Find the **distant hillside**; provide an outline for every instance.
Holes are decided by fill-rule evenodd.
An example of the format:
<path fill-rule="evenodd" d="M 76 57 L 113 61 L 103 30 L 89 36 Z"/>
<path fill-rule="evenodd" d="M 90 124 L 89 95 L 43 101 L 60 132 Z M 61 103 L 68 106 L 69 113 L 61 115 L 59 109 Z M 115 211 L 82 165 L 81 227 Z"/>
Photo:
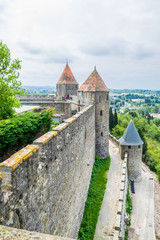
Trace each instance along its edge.
<path fill-rule="evenodd" d="M 151 90 L 137 89 L 110 89 L 111 93 L 121 94 L 124 93 L 136 93 L 141 94 L 156 95 L 160 95 L 160 91 L 158 90 Z"/>
<path fill-rule="evenodd" d="M 29 94 L 46 94 L 55 93 L 56 89 L 56 86 L 28 86 L 24 85 L 23 84 L 22 89 Z"/>

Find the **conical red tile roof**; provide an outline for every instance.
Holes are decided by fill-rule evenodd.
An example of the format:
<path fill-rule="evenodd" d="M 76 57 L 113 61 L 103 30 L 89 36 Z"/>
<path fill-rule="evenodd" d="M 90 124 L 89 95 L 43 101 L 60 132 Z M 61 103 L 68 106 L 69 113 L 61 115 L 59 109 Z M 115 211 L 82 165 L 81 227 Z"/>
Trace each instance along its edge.
<path fill-rule="evenodd" d="M 89 92 L 104 91 L 110 92 L 109 91 L 106 85 L 105 84 L 97 71 L 98 70 L 94 70 L 91 74 L 78 90 L 78 91 Z"/>
<path fill-rule="evenodd" d="M 57 83 L 58 84 L 74 84 L 78 85 L 78 84 L 68 64 L 69 63 L 67 63 L 61 76 Z"/>

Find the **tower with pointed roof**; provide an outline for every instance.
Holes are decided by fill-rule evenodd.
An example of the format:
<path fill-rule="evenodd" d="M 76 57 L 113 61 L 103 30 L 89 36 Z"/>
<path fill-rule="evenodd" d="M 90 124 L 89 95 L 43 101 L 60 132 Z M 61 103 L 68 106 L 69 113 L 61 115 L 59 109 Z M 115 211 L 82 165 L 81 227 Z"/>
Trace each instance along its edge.
<path fill-rule="evenodd" d="M 128 154 L 128 170 L 129 178 L 130 180 L 139 181 L 141 180 L 141 168 L 142 156 L 143 142 L 140 137 L 134 124 L 132 120 L 131 120 L 123 135 L 119 140 L 120 146 L 120 152 L 122 160 L 126 151 Z"/>
<path fill-rule="evenodd" d="M 79 94 L 79 100 L 81 103 L 86 105 L 93 104 L 95 105 L 95 135 L 96 141 L 95 139 L 96 155 L 97 155 L 102 159 L 108 157 L 109 151 L 109 91 L 99 74 L 95 68 L 93 72 L 91 74 L 78 90 Z"/>
<path fill-rule="evenodd" d="M 56 98 L 62 100 L 62 99 L 67 97 L 68 99 L 71 96 L 77 96 L 78 83 L 75 78 L 67 62 L 66 65 L 56 85 Z"/>

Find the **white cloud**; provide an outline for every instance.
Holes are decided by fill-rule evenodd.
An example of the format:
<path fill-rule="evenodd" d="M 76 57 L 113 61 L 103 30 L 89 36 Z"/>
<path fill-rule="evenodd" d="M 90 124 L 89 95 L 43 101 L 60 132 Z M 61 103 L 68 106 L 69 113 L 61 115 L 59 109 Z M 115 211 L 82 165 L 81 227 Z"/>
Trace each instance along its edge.
<path fill-rule="evenodd" d="M 17 57 L 22 59 L 22 64 L 21 79 L 23 84 L 40 85 L 55 85 L 65 65 L 65 59 L 68 58 L 73 72 L 79 83 L 83 83 L 96 65 L 99 71 L 109 88 L 159 88 L 158 82 L 160 75 L 159 65 L 160 55 L 160 48 L 159 44 L 160 34 L 159 28 L 160 20 L 159 12 L 160 6 L 160 0 L 149 0 L 120 0 L 110 0 L 80 0 L 11 0 L 0 0 L 0 6 L 1 14 L 0 18 L 1 38 L 3 42 L 7 44 L 11 51 L 13 58 Z"/>

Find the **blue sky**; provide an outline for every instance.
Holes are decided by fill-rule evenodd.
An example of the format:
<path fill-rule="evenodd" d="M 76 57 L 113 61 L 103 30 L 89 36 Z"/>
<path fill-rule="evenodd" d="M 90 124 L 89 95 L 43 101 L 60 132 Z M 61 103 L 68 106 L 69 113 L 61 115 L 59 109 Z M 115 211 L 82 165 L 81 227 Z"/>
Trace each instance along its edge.
<path fill-rule="evenodd" d="M 68 59 L 69 64 L 76 79 L 80 85 L 84 82 L 96 66 L 99 73 L 108 87 L 120 89 L 125 88 L 160 89 L 160 43 L 160 0 L 111 0 L 44 0 L 0 0 L 0 39 L 11 49 L 12 58 L 18 58 L 22 60 L 22 68 L 20 74 L 20 79 L 23 85 L 55 85 L 59 78 L 65 66 L 66 59 Z"/>

